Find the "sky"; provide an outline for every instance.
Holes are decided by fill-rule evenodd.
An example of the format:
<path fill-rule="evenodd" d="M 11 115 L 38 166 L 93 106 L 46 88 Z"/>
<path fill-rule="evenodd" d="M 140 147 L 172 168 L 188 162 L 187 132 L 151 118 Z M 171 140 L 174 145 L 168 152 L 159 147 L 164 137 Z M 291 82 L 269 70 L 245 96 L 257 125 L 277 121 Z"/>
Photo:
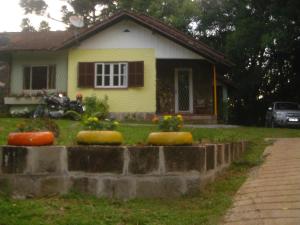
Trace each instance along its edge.
<path fill-rule="evenodd" d="M 46 20 L 49 24 L 52 30 L 64 30 L 65 28 L 64 24 L 47 18 L 46 16 L 24 15 L 24 11 L 19 5 L 19 0 L 0 0 L 0 32 L 5 32 L 21 31 L 20 25 L 23 18 L 28 17 L 35 28 L 39 28 L 39 24 L 42 20 Z M 50 13 L 51 17 L 57 19 L 61 19 L 61 6 L 65 4 L 63 0 L 47 0 L 46 2 L 48 5 L 47 13 Z"/>

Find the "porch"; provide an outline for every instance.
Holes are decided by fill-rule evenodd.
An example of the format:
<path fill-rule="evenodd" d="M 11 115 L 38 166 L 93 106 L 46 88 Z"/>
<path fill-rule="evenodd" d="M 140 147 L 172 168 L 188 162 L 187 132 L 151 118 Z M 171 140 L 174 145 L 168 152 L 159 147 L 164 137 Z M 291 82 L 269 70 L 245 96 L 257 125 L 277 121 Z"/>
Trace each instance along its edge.
<path fill-rule="evenodd" d="M 223 109 L 223 103 L 227 98 L 227 86 L 217 78 L 217 70 L 214 65 L 206 61 L 200 60 L 178 59 L 157 59 L 156 63 L 157 79 L 157 93 L 156 97 L 157 105 L 157 114 L 175 114 L 179 113 L 183 115 L 186 120 L 196 121 L 200 123 L 217 123 L 218 119 L 223 119 L 224 115 Z"/>

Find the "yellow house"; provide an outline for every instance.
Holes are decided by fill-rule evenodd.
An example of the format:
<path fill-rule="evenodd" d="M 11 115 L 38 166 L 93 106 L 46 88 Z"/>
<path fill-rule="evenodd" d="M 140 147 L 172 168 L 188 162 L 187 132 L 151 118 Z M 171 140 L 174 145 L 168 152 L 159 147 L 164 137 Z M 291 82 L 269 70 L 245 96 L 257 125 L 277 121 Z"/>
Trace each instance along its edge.
<path fill-rule="evenodd" d="M 107 96 L 111 112 L 120 118 L 131 116 L 142 118 L 150 118 L 153 114 L 174 113 L 179 113 L 200 119 L 208 119 L 215 122 L 223 101 L 227 98 L 228 81 L 222 76 L 232 64 L 223 54 L 211 48 L 199 41 L 154 18 L 141 14 L 123 11 L 82 31 L 66 32 L 38 32 L 30 34 L 18 33 L 0 33 L 0 61 L 5 62 L 10 69 L 9 77 L 10 95 L 34 94 L 42 89 L 46 89 L 53 92 L 58 91 L 66 92 L 72 100 L 79 92 L 84 96 L 95 95 L 101 97 Z"/>

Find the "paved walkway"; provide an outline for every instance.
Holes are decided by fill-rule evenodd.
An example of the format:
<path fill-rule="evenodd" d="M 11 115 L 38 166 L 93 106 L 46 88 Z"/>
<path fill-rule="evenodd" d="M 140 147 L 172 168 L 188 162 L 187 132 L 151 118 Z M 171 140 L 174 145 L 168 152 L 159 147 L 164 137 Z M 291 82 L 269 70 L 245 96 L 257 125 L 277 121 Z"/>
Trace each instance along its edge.
<path fill-rule="evenodd" d="M 261 167 L 254 171 L 245 183 L 236 194 L 233 206 L 228 212 L 224 220 L 224 225 L 300 225 L 300 138 L 293 139 L 278 139 L 274 144 L 266 149 L 267 157 L 265 162 Z"/>

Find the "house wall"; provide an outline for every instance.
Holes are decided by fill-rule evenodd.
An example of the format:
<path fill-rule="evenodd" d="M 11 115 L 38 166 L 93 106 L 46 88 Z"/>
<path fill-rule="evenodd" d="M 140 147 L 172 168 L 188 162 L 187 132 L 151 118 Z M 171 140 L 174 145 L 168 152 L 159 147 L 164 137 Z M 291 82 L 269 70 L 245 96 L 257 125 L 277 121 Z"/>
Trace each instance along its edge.
<path fill-rule="evenodd" d="M 10 84 L 10 58 L 8 55 L 4 55 L 4 54 L 0 56 L 0 82 L 2 85 L 0 85 L 0 110 L 0 112 L 3 107 L 3 105 L 1 108 L 1 106 L 4 102 L 4 97 L 8 95 L 9 94 Z M 3 84 L 5 86 L 2 86 Z"/>
<path fill-rule="evenodd" d="M 197 54 L 154 32 L 130 20 L 124 20 L 106 29 L 106 30 L 95 35 L 81 43 L 78 48 L 81 49 L 141 49 L 150 48 L 155 50 L 155 58 L 190 59 L 202 59 L 204 58 Z M 123 32 L 126 30 L 131 32 Z"/>
<path fill-rule="evenodd" d="M 68 74 L 68 94 L 71 98 L 75 97 L 77 93 L 81 93 L 84 97 L 95 95 L 102 98 L 106 95 L 108 96 L 108 101 L 111 112 L 121 113 L 132 113 L 139 112 L 154 113 L 156 110 L 156 78 L 155 53 L 154 49 L 104 49 L 94 50 L 72 49 L 69 53 L 69 60 L 68 64 L 69 69 Z M 144 61 L 144 87 L 138 88 L 112 89 L 97 89 L 93 88 L 85 89 L 77 87 L 77 70 L 79 62 L 125 62 L 127 61 Z"/>
<path fill-rule="evenodd" d="M 67 90 L 67 82 L 68 66 L 67 62 L 68 62 L 67 58 L 68 58 L 67 52 L 21 52 L 17 53 L 12 53 L 12 60 L 11 83 L 11 94 L 21 94 L 23 91 L 23 67 L 27 65 L 43 65 L 56 64 L 56 90 L 66 92 Z"/>

